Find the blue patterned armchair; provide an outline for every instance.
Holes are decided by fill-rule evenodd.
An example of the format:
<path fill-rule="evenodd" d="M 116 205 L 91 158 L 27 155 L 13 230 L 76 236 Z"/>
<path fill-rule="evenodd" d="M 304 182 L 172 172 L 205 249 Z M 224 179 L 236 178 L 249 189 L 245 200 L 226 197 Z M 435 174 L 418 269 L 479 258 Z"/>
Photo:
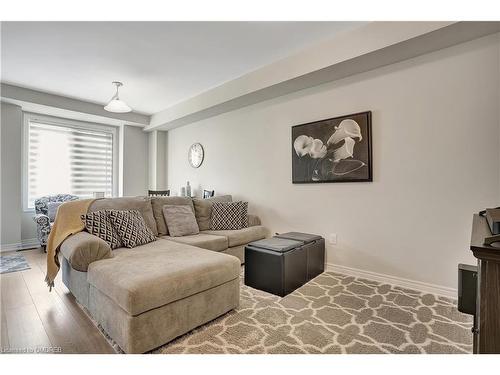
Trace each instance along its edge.
<path fill-rule="evenodd" d="M 45 249 L 47 244 L 47 240 L 55 217 L 49 217 L 49 203 L 55 202 L 56 203 L 61 203 L 65 202 L 79 199 L 78 197 L 73 195 L 67 194 L 56 194 L 58 195 L 45 196 L 35 200 L 35 212 L 36 214 L 33 219 L 37 225 L 37 236 L 41 246 Z"/>

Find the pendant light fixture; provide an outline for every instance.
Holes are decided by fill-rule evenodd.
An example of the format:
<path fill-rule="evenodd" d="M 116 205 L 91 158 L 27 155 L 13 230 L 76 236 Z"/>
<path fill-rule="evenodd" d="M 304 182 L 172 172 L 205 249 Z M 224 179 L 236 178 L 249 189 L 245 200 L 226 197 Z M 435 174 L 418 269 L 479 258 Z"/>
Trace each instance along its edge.
<path fill-rule="evenodd" d="M 104 108 L 107 111 L 117 113 L 124 113 L 131 112 L 132 110 L 124 101 L 120 100 L 119 95 L 119 87 L 124 85 L 123 84 L 122 82 L 114 81 L 113 84 L 116 85 L 116 92 L 114 96 L 112 97 L 110 101 Z"/>

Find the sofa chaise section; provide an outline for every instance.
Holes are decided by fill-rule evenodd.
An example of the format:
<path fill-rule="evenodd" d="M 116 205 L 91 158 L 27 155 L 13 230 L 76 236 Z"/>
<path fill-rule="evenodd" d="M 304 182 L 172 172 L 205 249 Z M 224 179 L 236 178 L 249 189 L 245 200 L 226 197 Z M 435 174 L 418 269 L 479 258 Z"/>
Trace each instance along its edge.
<path fill-rule="evenodd" d="M 210 252 L 191 246 L 160 239 L 154 242 L 131 249 L 122 248 L 114 250 L 114 257 L 93 263 L 88 268 L 88 280 L 89 284 L 108 296 L 119 306 L 132 316 L 138 315 L 147 311 L 220 285 L 238 278 L 240 271 L 240 265 L 235 258 L 214 252 Z"/>
<path fill-rule="evenodd" d="M 154 242 L 131 249 L 121 248 L 113 250 L 113 256 L 90 264 L 86 273 L 74 269 L 68 270 L 69 263 L 66 258 L 63 262 L 63 276 L 72 284 L 72 288 L 79 296 L 78 300 L 86 306 L 92 316 L 126 353 L 142 353 L 153 349 L 237 307 L 239 302 L 239 284 L 240 262 L 233 257 L 187 245 L 161 239 Z"/>

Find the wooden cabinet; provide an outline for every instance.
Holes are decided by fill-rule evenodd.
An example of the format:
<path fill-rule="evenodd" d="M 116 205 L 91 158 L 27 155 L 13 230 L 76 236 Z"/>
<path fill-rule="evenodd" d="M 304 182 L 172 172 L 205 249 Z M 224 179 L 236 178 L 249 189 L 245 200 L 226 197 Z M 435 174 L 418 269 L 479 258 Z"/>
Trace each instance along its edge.
<path fill-rule="evenodd" d="M 492 235 L 485 218 L 474 214 L 470 249 L 478 260 L 478 285 L 476 307 L 474 338 L 474 353 L 500 353 L 500 243 L 496 242 L 491 245 L 484 245 L 484 238 Z"/>

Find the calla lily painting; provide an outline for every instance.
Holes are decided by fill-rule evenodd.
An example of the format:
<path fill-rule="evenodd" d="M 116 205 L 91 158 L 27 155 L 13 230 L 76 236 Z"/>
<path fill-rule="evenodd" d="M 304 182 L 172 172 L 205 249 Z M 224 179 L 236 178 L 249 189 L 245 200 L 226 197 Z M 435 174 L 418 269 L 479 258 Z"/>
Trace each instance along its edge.
<path fill-rule="evenodd" d="M 357 182 L 372 181 L 371 119 L 371 111 L 359 113 L 298 125 L 292 127 L 292 171 L 293 183 L 336 182 Z"/>

